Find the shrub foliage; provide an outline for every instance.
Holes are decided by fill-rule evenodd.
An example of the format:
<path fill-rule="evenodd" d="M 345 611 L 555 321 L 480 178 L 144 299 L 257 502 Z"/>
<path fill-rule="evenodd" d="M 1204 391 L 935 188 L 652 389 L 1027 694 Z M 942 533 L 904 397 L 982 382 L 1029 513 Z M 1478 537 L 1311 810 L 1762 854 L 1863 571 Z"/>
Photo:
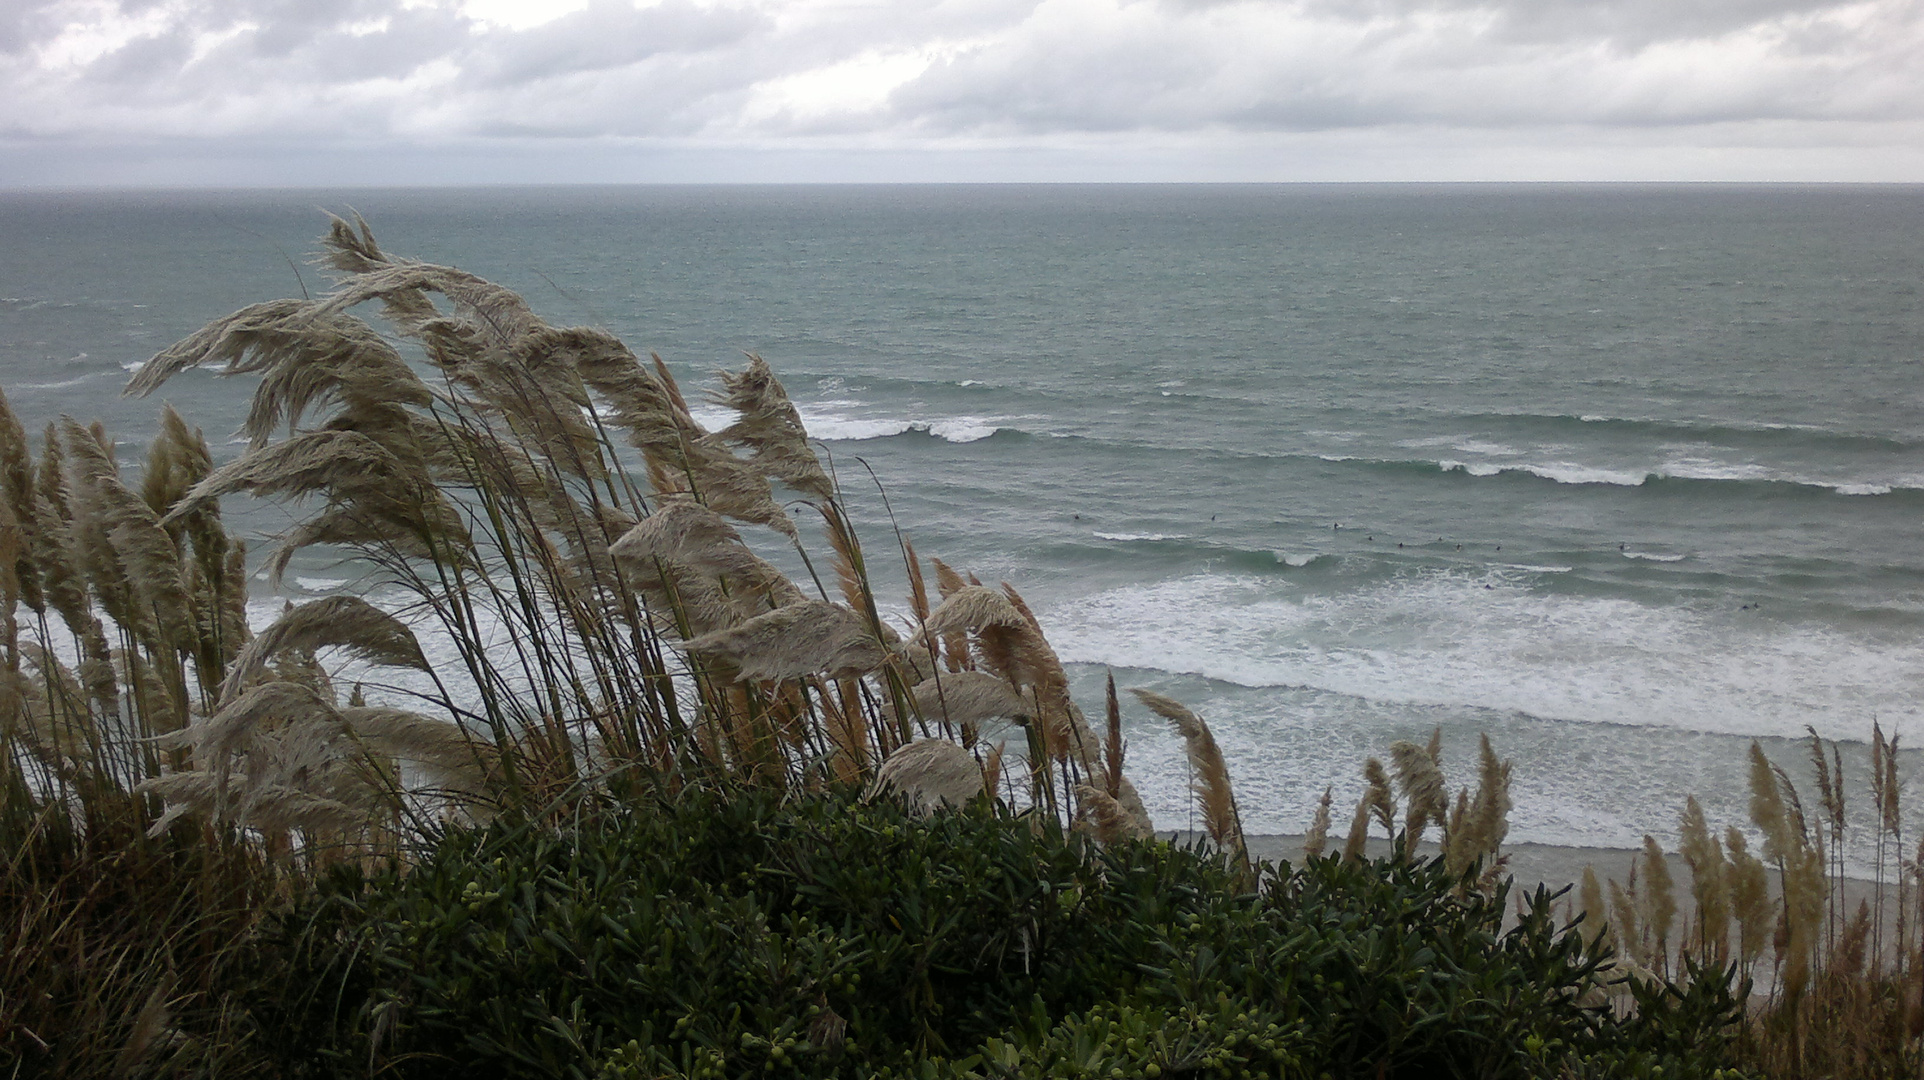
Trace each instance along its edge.
<path fill-rule="evenodd" d="M 257 972 L 280 989 L 257 996 L 261 1042 L 292 1075 L 461 1076 L 481 1070 L 531 1076 L 1374 1076 L 1713 1075 L 1741 1006 L 1718 977 L 1641 991 L 1634 1019 L 1604 1004 L 1597 956 L 1552 919 L 1549 894 L 1526 896 L 1506 930 L 1506 897 L 1462 889 L 1439 862 L 1319 860 L 1270 868 L 1259 890 L 1243 890 L 1241 868 L 1211 852 L 1143 841 L 1099 847 L 1043 818 L 975 805 L 928 817 L 842 795 L 783 800 L 763 792 L 690 792 L 598 813 L 561 830 L 506 823 L 449 832 L 426 860 L 406 871 L 341 866 L 277 921 L 254 955 Z"/>

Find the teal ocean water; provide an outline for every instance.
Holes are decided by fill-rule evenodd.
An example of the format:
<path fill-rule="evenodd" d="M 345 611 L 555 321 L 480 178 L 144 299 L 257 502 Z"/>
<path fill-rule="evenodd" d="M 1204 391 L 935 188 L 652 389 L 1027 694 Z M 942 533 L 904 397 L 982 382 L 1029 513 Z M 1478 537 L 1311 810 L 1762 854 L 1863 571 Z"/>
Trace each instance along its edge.
<path fill-rule="evenodd" d="M 692 388 L 752 350 L 773 363 L 841 477 L 871 547 L 889 547 L 887 504 L 921 551 L 1024 591 L 1093 706 L 1103 672 L 1180 697 L 1210 720 L 1226 750 L 1252 830 L 1300 830 L 1327 783 L 1353 798 L 1362 756 L 1443 727 L 1447 769 L 1466 779 L 1479 730 L 1516 762 L 1514 839 L 1617 845 L 1672 835 L 1684 794 L 1697 793 L 1718 821 L 1743 821 L 1743 752 L 1753 736 L 1788 763 L 1806 726 L 1847 741 L 1846 768 L 1861 768 L 1872 719 L 1924 748 L 1924 189 L 1913 187 L 1531 186 L 639 188 L 0 195 L 0 384 L 30 428 L 64 413 L 103 420 L 128 443 L 150 436 L 159 402 L 117 398 L 129 367 L 232 308 L 325 285 L 303 261 L 330 210 L 359 209 L 392 251 L 458 265 L 522 290 L 554 323 L 597 323 L 664 357 Z M 1146 714 L 1130 717 L 1131 762 L 1160 825 L 1189 822 L 1179 745 Z M 252 384 L 195 373 L 170 382 L 165 395 L 225 452 Z M 297 588 L 323 590 L 354 575 L 334 554 L 316 550 L 297 563 Z M 285 515 L 230 502 L 229 514 L 265 534 Z"/>

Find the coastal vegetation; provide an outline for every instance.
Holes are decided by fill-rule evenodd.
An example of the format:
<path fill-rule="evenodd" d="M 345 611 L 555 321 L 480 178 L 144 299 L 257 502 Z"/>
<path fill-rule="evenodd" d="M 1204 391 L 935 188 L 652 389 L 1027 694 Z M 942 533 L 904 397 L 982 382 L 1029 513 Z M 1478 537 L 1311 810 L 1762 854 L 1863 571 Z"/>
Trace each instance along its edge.
<path fill-rule="evenodd" d="M 203 436 L 170 408 L 137 470 L 101 427 L 62 417 L 36 441 L 0 401 L 0 1059 L 8 1076 L 1422 1076 L 1864 1076 L 1915 1072 L 1924 1012 L 1917 860 L 1904 858 L 1895 746 L 1876 733 L 1873 785 L 1879 860 L 1891 844 L 1894 888 L 1843 910 L 1844 770 L 1812 735 L 1822 816 L 1807 817 L 1791 780 L 1759 755 L 1751 778 L 1760 853 L 1684 808 L 1692 904 L 1683 911 L 1655 840 L 1637 878 L 1564 896 L 1516 892 L 1503 869 L 1511 765 L 1484 739 L 1472 784 L 1450 789 L 1440 744 L 1398 743 L 1364 765 L 1367 788 L 1336 851 L 1327 793 L 1297 864 L 1251 860 L 1229 771 L 1205 719 L 1157 692 L 1109 690 L 1092 724 L 1021 592 L 919 554 L 903 532 L 863 540 L 775 374 L 759 357 L 721 376 L 713 400 L 736 418 L 718 431 L 701 425 L 668 368 L 597 329 L 548 325 L 516 294 L 468 273 L 387 254 L 364 222 L 333 221 L 321 256 L 337 286 L 322 298 L 254 304 L 150 359 L 127 388 L 144 396 L 193 367 L 256 380 L 240 455 L 218 465 Z M 1206 839 L 1185 847 L 1157 839 L 1125 767 L 1124 700 L 1165 719 L 1185 746 Z M 318 544 L 349 558 L 365 589 L 290 605 L 266 626 L 249 625 L 249 588 Z M 222 500 L 239 494 L 285 503 L 292 523 L 259 558 L 223 523 Z M 876 567 L 900 567 L 907 596 L 877 596 Z M 1388 857 L 1367 857 L 1372 831 L 1391 841 Z"/>

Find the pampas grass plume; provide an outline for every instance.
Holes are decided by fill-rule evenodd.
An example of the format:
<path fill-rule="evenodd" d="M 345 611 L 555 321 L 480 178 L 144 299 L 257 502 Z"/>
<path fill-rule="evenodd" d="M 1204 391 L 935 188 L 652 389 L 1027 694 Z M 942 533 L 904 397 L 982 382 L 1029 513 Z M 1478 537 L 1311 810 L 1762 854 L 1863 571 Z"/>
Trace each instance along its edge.
<path fill-rule="evenodd" d="M 1080 784 L 1075 787 L 1080 812 L 1078 826 L 1087 827 L 1102 844 L 1112 844 L 1129 837 L 1132 831 L 1128 816 L 1118 801 L 1106 791 L 1089 784 Z"/>
<path fill-rule="evenodd" d="M 1412 853 L 1431 822 L 1444 823 L 1448 813 L 1448 795 L 1445 781 L 1434 754 L 1429 750 L 1407 741 L 1398 741 L 1390 747 L 1391 764 L 1406 805 L 1405 824 L 1406 841 Z"/>
<path fill-rule="evenodd" d="M 1788 859 L 1794 847 L 1788 813 L 1773 767 L 1754 740 L 1749 749 L 1749 787 L 1751 794 L 1749 809 L 1751 819 L 1764 835 L 1762 855 L 1764 861 L 1781 865 Z"/>
<path fill-rule="evenodd" d="M 426 671 L 429 666 L 413 632 L 402 621 L 355 596 L 331 596 L 292 608 L 240 650 L 220 688 L 218 708 L 230 704 L 265 672 L 269 662 L 285 652 L 311 653 L 324 648 L 341 648 L 365 662 Z"/>
<path fill-rule="evenodd" d="M 1356 861 L 1365 857 L 1372 802 L 1370 793 L 1366 791 L 1358 800 L 1346 838 L 1342 857 L 1344 861 Z"/>
<path fill-rule="evenodd" d="M 1614 948 L 1609 912 L 1604 900 L 1601 886 L 1593 866 L 1586 865 L 1582 874 L 1579 894 L 1584 935 L 1595 952 Z"/>
<path fill-rule="evenodd" d="M 1694 796 L 1688 796 L 1680 821 L 1680 852 L 1692 871 L 1692 894 L 1696 909 L 1699 959 L 1712 963 L 1723 964 L 1728 951 L 1728 931 L 1732 910 L 1725 856 L 1716 837 L 1709 829 L 1703 810 Z"/>
<path fill-rule="evenodd" d="M 1767 871 L 1763 861 L 1750 853 L 1745 835 L 1734 827 L 1727 827 L 1724 840 L 1730 863 L 1730 877 L 1729 884 L 1732 912 L 1739 925 L 1739 959 L 1746 969 L 1757 960 L 1772 934 L 1774 921 L 1771 909 Z"/>
<path fill-rule="evenodd" d="M 1143 704 L 1169 721 L 1184 739 L 1189 762 L 1195 774 L 1195 789 L 1201 803 L 1206 831 L 1217 845 L 1244 850 L 1244 840 L 1226 763 L 1206 723 L 1175 699 L 1138 687 L 1131 691 Z"/>
<path fill-rule="evenodd" d="M 1653 837 L 1647 833 L 1643 838 L 1642 855 L 1645 872 L 1645 886 L 1642 893 L 1642 921 L 1652 938 L 1650 955 L 1653 961 L 1651 967 L 1668 967 L 1668 941 L 1676 912 L 1676 904 L 1673 881 L 1665 855 Z"/>
<path fill-rule="evenodd" d="M 682 642 L 679 647 L 688 653 L 722 658 L 737 666 L 740 680 L 781 680 L 821 673 L 838 678 L 871 672 L 881 667 L 889 655 L 862 617 L 846 608 L 828 602 L 807 600 L 770 611 L 731 628 L 716 631 Z"/>
<path fill-rule="evenodd" d="M 1327 786 L 1325 791 L 1318 802 L 1316 812 L 1304 838 L 1304 853 L 1306 858 L 1316 858 L 1322 855 L 1326 846 L 1328 833 L 1331 822 L 1331 810 L 1333 786 Z"/>
<path fill-rule="evenodd" d="M 1123 778 L 1123 767 L 1126 748 L 1122 734 L 1121 711 L 1113 673 L 1109 671 L 1106 675 L 1105 691 L 1106 737 L 1103 741 L 1105 789 L 1112 798 L 1120 795 Z"/>
<path fill-rule="evenodd" d="M 1639 965 L 1648 967 L 1648 952 L 1643 931 L 1639 924 L 1635 891 L 1635 872 L 1633 863 L 1630 888 L 1626 888 L 1613 879 L 1609 883 L 1610 903 L 1614 921 L 1616 939 Z"/>
<path fill-rule="evenodd" d="M 1379 759 L 1372 757 L 1366 760 L 1364 770 L 1366 785 L 1365 798 L 1372 816 L 1380 823 L 1387 834 L 1394 836 L 1396 807 L 1387 772 Z"/>
<path fill-rule="evenodd" d="M 869 799 L 889 790 L 904 796 L 912 810 L 925 814 L 941 808 L 962 806 L 985 789 L 985 772 L 970 755 L 958 745 L 941 739 L 921 739 L 898 748 L 882 763 L 868 792 Z"/>

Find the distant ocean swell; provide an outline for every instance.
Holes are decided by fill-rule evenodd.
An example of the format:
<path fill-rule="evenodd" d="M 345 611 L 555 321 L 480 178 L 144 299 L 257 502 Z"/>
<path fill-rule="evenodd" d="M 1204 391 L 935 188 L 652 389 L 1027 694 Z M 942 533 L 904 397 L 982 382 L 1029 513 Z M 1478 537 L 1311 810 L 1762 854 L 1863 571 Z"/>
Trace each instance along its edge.
<path fill-rule="evenodd" d="M 1902 451 L 1919 449 L 1919 443 L 1883 435 L 1837 431 L 1813 425 L 1782 423 L 1750 423 L 1731 421 L 1709 421 L 1693 422 L 1599 415 L 1520 413 L 1449 413 L 1437 418 L 1440 423 L 1457 423 L 1553 437 L 1592 437 L 1603 432 L 1658 438 L 1663 440 L 1723 444 L 1840 448 L 1849 450 Z"/>
<path fill-rule="evenodd" d="M 1924 492 L 1924 474 L 1830 478 L 1789 473 L 1754 463 L 1678 458 L 1647 466 L 1614 466 L 1571 461 L 1522 462 L 1419 457 L 1399 458 L 1327 453 L 1271 453 L 1212 450 L 1226 457 L 1283 461 L 1312 460 L 1367 469 L 1460 473 L 1473 477 L 1527 476 L 1560 484 L 1636 487 L 1684 484 L 1772 486 L 1849 496 L 1872 496 Z M 1047 417 L 987 417 L 971 415 L 906 419 L 902 418 L 851 416 L 841 412 L 825 412 L 803 407 L 802 421 L 812 437 L 825 441 L 862 441 L 909 436 L 933 437 L 952 443 L 980 442 L 994 437 L 1023 438 L 1041 434 L 1128 449 L 1174 449 L 1086 435 L 1069 435 L 1022 426 L 1039 421 L 1046 426 Z M 1452 436 L 1449 441 L 1458 448 L 1487 453 L 1505 452 L 1509 447 Z M 696 419 L 714 419 L 699 411 Z"/>
<path fill-rule="evenodd" d="M 1557 442 L 1608 440 L 1798 451 L 1822 449 L 1883 454 L 1924 451 L 1924 428 L 1909 438 L 1802 423 L 1710 418 L 1687 420 L 1582 413 L 1502 412 L 1451 409 L 1446 406 L 1417 408 L 1401 414 L 1426 429 L 1481 431 L 1495 437 Z M 1080 411 L 1092 402 L 1124 407 L 1174 396 L 1235 407 L 1268 409 L 1292 407 L 1288 399 L 1272 400 L 1268 389 L 1232 385 L 1210 391 L 1181 380 L 1147 387 L 1078 386 L 1071 411 Z M 831 392 L 850 389 L 873 391 L 891 397 L 937 402 L 947 398 L 975 403 L 1016 394 L 1017 385 L 972 379 L 953 382 L 900 377 L 864 377 L 857 387 L 836 376 L 813 380 Z M 825 421 L 840 422 L 828 412 L 863 403 L 849 400 L 819 403 Z M 1373 410 L 1356 416 L 1366 430 L 1378 427 L 1387 414 Z M 1031 388 L 1020 395 L 1031 404 L 1045 404 L 1058 395 Z M 809 381 L 807 376 L 795 375 L 792 385 Z"/>

